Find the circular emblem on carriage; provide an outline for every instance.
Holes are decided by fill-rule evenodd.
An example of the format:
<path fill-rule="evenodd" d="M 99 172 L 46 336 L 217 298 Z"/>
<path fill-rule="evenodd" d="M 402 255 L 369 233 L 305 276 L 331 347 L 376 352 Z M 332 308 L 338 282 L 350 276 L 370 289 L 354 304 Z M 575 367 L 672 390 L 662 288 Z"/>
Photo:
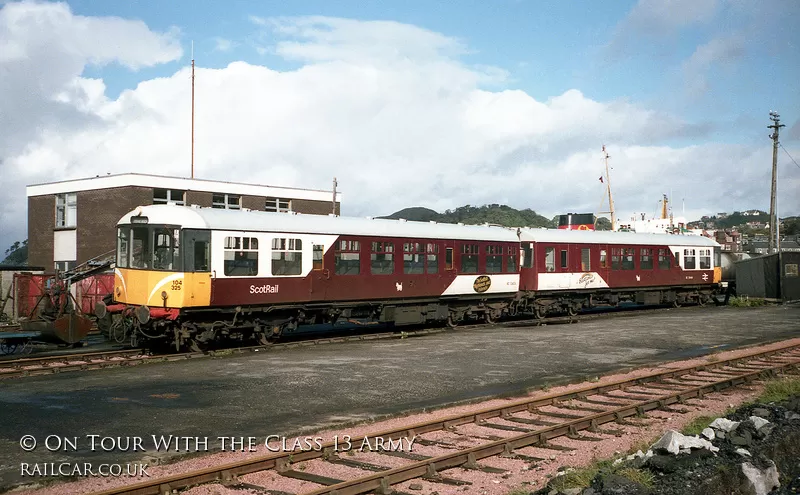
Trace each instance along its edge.
<path fill-rule="evenodd" d="M 473 284 L 473 288 L 476 292 L 481 293 L 486 292 L 490 288 L 491 284 L 491 280 L 489 276 L 483 275 L 478 277 L 477 277 Z"/>

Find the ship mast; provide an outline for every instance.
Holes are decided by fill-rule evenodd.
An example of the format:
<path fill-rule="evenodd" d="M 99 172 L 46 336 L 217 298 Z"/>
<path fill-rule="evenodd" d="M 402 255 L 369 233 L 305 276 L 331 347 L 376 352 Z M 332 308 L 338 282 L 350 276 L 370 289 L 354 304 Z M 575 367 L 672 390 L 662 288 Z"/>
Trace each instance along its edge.
<path fill-rule="evenodd" d="M 611 191 L 609 170 L 608 163 L 609 154 L 607 153 L 605 145 L 603 145 L 602 149 L 604 156 L 605 165 L 606 171 L 606 179 L 607 191 L 609 203 L 609 208 L 611 217 L 612 231 L 616 231 L 616 220 L 612 195 Z"/>
<path fill-rule="evenodd" d="M 668 199 L 666 194 L 662 194 L 663 199 L 662 200 L 662 204 L 661 219 L 667 219 L 668 217 L 668 210 L 667 206 L 668 202 Z"/>

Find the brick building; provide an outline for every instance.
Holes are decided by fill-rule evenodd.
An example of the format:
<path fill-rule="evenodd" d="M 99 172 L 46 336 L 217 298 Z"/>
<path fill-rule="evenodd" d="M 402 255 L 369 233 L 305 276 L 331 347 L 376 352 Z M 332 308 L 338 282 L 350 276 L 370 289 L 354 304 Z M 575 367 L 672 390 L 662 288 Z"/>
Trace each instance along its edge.
<path fill-rule="evenodd" d="M 68 270 L 80 264 L 114 250 L 116 241 L 116 224 L 123 215 L 141 205 L 164 204 L 170 201 L 180 204 L 218 208 L 254 210 L 328 215 L 333 212 L 333 191 L 304 189 L 129 173 L 27 186 L 28 212 L 28 264 L 34 266 L 42 266 L 48 269 Z M 339 214 L 341 195 L 337 193 L 334 213 Z"/>

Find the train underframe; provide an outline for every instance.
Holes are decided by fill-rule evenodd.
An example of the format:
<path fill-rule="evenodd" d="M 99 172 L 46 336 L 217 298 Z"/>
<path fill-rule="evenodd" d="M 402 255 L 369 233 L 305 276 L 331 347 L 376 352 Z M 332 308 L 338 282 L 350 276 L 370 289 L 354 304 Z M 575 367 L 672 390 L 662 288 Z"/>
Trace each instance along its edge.
<path fill-rule="evenodd" d="M 687 304 L 705 305 L 714 301 L 720 290 L 718 286 L 697 286 L 663 287 L 626 289 L 586 290 L 542 292 L 519 292 L 511 294 L 478 295 L 467 298 L 433 298 L 410 300 L 353 301 L 329 303 L 261 306 L 216 307 L 197 309 L 167 309 L 115 304 L 108 299 L 99 305 L 96 312 L 98 327 L 111 341 L 162 351 L 199 351 L 236 345 L 266 345 L 291 336 L 304 326 L 348 323 L 357 328 L 385 325 L 396 327 L 416 325 L 446 324 L 452 327 L 472 323 L 492 323 L 507 317 L 531 317 L 540 319 L 553 315 L 575 316 L 582 310 L 603 307 L 617 307 L 624 303 L 647 305 L 669 304 L 677 307 Z"/>

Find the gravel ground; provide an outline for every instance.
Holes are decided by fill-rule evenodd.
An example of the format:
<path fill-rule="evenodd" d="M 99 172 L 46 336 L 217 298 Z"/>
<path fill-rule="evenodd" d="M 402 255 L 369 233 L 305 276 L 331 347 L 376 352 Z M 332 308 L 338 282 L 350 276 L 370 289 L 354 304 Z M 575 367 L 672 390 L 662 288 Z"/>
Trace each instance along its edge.
<path fill-rule="evenodd" d="M 699 415 L 720 415 L 728 408 L 752 399 L 761 393 L 761 385 L 753 385 L 706 395 L 702 400 L 694 399 L 680 406 L 689 411 L 683 414 L 654 411 L 647 414 L 648 420 L 633 419 L 637 426 L 613 424 L 605 427 L 623 431 L 621 435 L 597 433 L 590 435 L 603 438 L 602 442 L 574 440 L 564 437 L 552 440 L 552 444 L 576 449 L 567 451 L 530 447 L 519 449 L 518 453 L 545 459 L 533 465 L 523 461 L 498 457 L 485 460 L 480 464 L 506 469 L 505 473 L 495 474 L 459 469 L 444 471 L 444 476 L 471 482 L 468 486 L 454 486 L 421 480 L 414 480 L 396 485 L 395 489 L 413 493 L 446 495 L 461 493 L 484 495 L 505 495 L 514 488 L 528 487 L 532 490 L 542 486 L 563 466 L 583 466 L 595 460 L 610 457 L 643 442 L 651 442 L 667 429 L 679 429 Z M 311 434 L 327 441 L 338 435 L 358 436 L 474 410 L 509 403 L 512 398 L 503 398 L 416 414 L 358 426 L 344 430 L 330 429 Z M 597 385 L 671 369 L 740 356 L 759 350 L 769 350 L 788 343 L 800 343 L 800 338 L 757 347 L 718 353 L 710 357 L 703 357 L 601 377 L 590 384 Z M 161 477 L 268 453 L 262 445 L 255 453 L 228 452 L 180 461 L 169 465 L 150 467 L 148 471 L 151 477 Z M 88 493 L 132 482 L 131 478 L 89 478 L 76 482 L 16 491 L 27 495 L 56 495 Z M 317 488 L 315 484 L 282 477 L 270 472 L 242 476 L 242 481 L 278 490 L 296 493 Z M 357 472 L 351 468 L 318 461 L 307 461 L 292 468 L 334 478 Z M 357 453 L 345 458 L 389 466 L 396 466 L 409 461 L 368 453 Z M 229 489 L 216 484 L 186 490 L 186 494 L 241 494 L 247 492 L 240 489 Z M 513 433 L 468 424 L 457 428 L 457 432 L 510 437 Z M 576 390 L 589 384 L 584 382 L 531 393 L 531 397 Z M 440 455 L 451 451 L 438 446 L 414 445 L 413 452 L 428 455 Z M 467 438 L 448 432 L 441 432 L 425 438 L 457 443 Z M 491 422 L 502 422 L 497 417 Z M 536 414 L 526 414 L 532 419 Z"/>

